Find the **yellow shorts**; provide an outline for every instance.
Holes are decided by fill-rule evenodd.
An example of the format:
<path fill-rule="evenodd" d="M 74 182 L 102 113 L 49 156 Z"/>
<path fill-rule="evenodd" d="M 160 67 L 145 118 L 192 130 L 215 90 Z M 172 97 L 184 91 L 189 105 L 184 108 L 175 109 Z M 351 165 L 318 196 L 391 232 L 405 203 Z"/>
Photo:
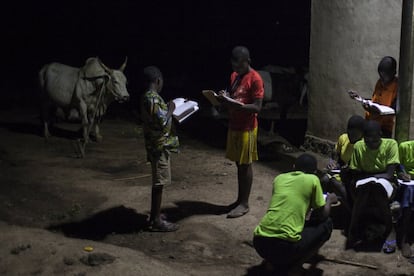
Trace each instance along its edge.
<path fill-rule="evenodd" d="M 258 130 L 256 126 L 256 128 L 250 131 L 235 131 L 229 129 L 227 135 L 226 158 L 232 161 L 236 162 L 240 164 L 250 164 L 254 161 L 258 160 L 257 145 L 257 134 Z"/>
<path fill-rule="evenodd" d="M 167 185 L 171 183 L 171 173 L 170 158 L 169 153 L 165 152 L 162 152 L 159 157 L 150 157 L 150 159 L 152 170 L 152 182 L 153 186 L 160 186 Z"/>

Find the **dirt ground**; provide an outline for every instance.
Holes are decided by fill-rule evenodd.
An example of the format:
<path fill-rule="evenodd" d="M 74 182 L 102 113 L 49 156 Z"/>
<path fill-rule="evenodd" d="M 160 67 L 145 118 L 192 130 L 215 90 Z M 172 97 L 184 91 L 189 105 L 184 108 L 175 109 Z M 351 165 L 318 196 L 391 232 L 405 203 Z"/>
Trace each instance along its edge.
<path fill-rule="evenodd" d="M 146 160 L 141 127 L 133 122 L 114 117 L 105 119 L 102 125 L 103 142 L 87 144 L 86 157 L 82 159 L 76 157 L 75 124 L 60 124 L 59 129 L 47 144 L 41 136 L 40 123 L 35 112 L 16 109 L 0 111 L 0 275 L 259 275 L 261 259 L 251 245 L 253 230 L 265 212 L 270 198 L 273 178 L 280 173 L 290 169 L 292 158 L 261 148 L 262 161 L 254 163 L 254 182 L 251 197 L 251 211 L 239 219 L 226 219 L 226 206 L 235 200 L 237 189 L 235 165 L 224 158 L 224 133 L 220 125 L 212 125 L 209 131 L 189 133 L 184 125 L 177 128 L 181 138 L 181 153 L 172 156 L 172 184 L 166 188 L 163 200 L 163 212 L 170 220 L 178 222 L 181 227 L 176 233 L 151 233 L 142 230 L 149 212 L 150 196 L 150 167 Z M 358 252 L 343 249 L 345 240 L 339 229 L 335 229 L 330 240 L 321 249 L 320 254 L 333 259 L 354 261 L 379 267 L 374 269 L 320 260 L 315 267 L 304 264 L 304 275 L 414 275 L 414 267 L 398 252 L 389 255 L 379 252 Z M 208 122 L 200 120 L 199 125 L 205 128 Z M 84 249 L 88 246 L 94 250 L 88 252 Z"/>

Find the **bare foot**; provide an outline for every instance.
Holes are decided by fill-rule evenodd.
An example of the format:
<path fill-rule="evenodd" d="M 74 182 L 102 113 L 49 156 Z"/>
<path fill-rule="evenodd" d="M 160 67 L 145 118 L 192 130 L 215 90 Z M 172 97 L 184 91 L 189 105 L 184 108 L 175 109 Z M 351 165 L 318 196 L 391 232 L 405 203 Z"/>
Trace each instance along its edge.
<path fill-rule="evenodd" d="M 249 207 L 242 204 L 240 204 L 232 210 L 227 214 L 227 218 L 237 218 L 242 216 L 249 212 Z"/>

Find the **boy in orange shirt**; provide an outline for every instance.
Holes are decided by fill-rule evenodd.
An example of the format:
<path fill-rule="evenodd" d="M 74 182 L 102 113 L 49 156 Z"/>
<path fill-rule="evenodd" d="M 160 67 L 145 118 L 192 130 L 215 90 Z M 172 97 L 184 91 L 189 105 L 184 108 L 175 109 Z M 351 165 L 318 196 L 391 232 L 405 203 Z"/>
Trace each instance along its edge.
<path fill-rule="evenodd" d="M 397 64 L 395 59 L 390 56 L 384 56 L 379 63 L 378 68 L 379 79 L 376 84 L 374 91 L 371 98 L 372 102 L 391 107 L 395 110 L 396 109 L 396 105 L 398 86 L 398 79 L 396 76 L 396 68 Z M 392 138 L 393 131 L 395 118 L 395 115 L 380 115 L 375 109 L 371 108 L 367 104 L 363 104 L 364 109 L 366 110 L 365 115 L 366 120 L 375 120 L 381 125 L 382 137 L 387 138 Z M 357 93 L 350 93 L 351 98 L 358 97 Z"/>

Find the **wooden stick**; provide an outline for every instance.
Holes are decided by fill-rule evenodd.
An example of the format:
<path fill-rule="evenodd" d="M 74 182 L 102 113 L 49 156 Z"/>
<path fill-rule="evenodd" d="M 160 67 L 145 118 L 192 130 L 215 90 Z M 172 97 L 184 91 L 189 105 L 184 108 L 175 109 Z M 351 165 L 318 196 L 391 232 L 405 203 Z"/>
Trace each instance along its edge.
<path fill-rule="evenodd" d="M 357 266 L 364 267 L 372 269 L 378 269 L 378 266 L 357 262 L 340 259 L 331 258 L 327 257 L 324 257 L 322 260 L 328 261 L 340 264 L 347 264 Z"/>
<path fill-rule="evenodd" d="M 143 178 L 151 176 L 151 174 L 146 174 L 142 175 L 129 177 L 121 178 L 113 179 L 116 181 L 129 180 Z"/>

